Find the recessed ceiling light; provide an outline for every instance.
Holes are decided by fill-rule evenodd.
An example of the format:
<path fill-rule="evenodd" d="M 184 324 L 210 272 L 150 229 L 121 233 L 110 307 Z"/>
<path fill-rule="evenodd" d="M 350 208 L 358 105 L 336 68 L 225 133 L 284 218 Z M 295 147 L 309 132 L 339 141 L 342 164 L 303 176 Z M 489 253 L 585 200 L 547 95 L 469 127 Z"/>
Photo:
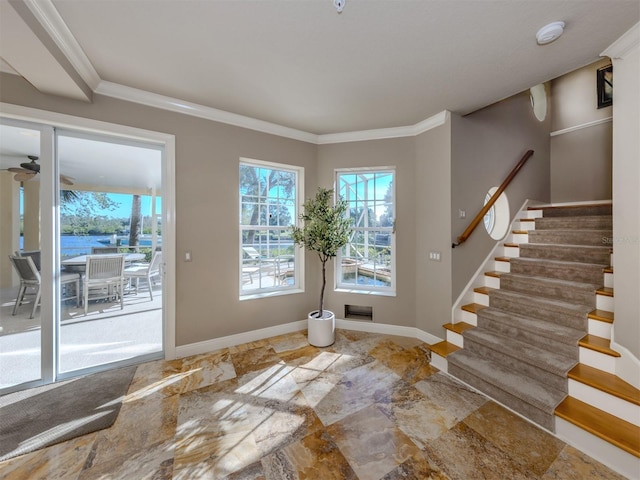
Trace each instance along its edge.
<path fill-rule="evenodd" d="M 543 45 L 548 44 L 554 41 L 562 35 L 565 25 L 565 23 L 561 21 L 556 21 L 558 22 L 553 22 L 543 27 L 537 32 L 536 37 L 538 45 Z"/>

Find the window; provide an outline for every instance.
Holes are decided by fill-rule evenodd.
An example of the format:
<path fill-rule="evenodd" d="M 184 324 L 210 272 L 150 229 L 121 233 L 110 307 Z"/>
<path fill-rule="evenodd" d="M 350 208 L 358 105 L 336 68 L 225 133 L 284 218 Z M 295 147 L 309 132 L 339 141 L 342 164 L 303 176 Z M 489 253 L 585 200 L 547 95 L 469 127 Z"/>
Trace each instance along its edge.
<path fill-rule="evenodd" d="M 391 169 L 369 169 L 365 170 L 345 170 L 337 172 L 337 186 L 340 197 L 347 201 L 349 208 L 348 213 L 353 220 L 350 242 L 344 247 L 337 259 L 336 278 L 337 288 L 357 291 L 378 292 L 384 294 L 393 294 L 395 290 L 395 232 L 394 228 L 395 212 L 395 171 Z"/>
<path fill-rule="evenodd" d="M 299 208 L 299 201 L 303 196 L 301 190 L 303 169 L 289 166 L 252 160 L 241 159 L 239 174 L 240 226 L 240 297 L 297 290 L 301 288 L 301 274 L 299 249 L 294 246 L 289 228 L 297 219 Z"/>

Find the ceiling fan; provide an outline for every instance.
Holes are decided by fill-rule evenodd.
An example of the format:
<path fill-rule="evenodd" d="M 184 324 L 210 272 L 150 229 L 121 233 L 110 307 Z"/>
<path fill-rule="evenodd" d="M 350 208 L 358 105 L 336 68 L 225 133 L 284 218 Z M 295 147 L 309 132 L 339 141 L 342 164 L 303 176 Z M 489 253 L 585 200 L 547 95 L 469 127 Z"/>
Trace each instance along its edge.
<path fill-rule="evenodd" d="M 30 180 L 36 176 L 40 171 L 40 165 L 36 162 L 39 157 L 34 155 L 29 155 L 27 156 L 31 161 L 29 162 L 21 163 L 20 168 L 16 167 L 13 167 L 6 169 L 14 174 L 14 180 L 21 182 Z M 67 185 L 73 185 L 72 177 L 60 174 L 60 183 Z"/>

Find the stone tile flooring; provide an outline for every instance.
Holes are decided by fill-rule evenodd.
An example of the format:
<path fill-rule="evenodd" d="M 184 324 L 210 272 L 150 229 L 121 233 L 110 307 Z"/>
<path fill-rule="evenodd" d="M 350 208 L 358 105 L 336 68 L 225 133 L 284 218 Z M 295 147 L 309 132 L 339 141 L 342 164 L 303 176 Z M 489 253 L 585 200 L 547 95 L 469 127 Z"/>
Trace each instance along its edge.
<path fill-rule="evenodd" d="M 140 364 L 116 422 L 109 428 L 0 463 L 0 478 L 9 479 L 269 479 L 358 479 L 363 480 L 440 479 L 618 479 L 623 478 L 594 460 L 431 367 L 426 344 L 414 339 L 342 330 L 338 330 L 336 342 L 326 349 L 309 346 L 303 331 L 177 360 Z"/>

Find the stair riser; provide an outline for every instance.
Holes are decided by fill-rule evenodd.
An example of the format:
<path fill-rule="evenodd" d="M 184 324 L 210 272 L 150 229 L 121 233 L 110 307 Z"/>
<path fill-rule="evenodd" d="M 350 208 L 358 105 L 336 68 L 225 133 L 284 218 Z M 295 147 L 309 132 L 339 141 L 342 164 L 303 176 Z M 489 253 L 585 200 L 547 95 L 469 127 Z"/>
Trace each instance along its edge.
<path fill-rule="evenodd" d="M 468 372 L 449 361 L 449 373 L 464 382 L 517 412 L 546 429 L 553 432 L 555 427 L 555 423 L 554 416 L 534 407 L 518 398 L 491 384 L 480 379 L 473 373 Z"/>
<path fill-rule="evenodd" d="M 584 248 L 580 246 L 571 247 L 561 246 L 544 246 L 537 244 L 530 243 L 521 245 L 519 249 L 519 256 L 522 258 L 537 258 L 551 260 L 567 261 L 600 264 L 604 266 L 610 265 L 610 252 L 608 247 L 600 248 Z"/>
<path fill-rule="evenodd" d="M 601 295 L 596 295 L 596 305 L 598 309 L 612 312 L 614 309 L 614 298 L 609 296 Z"/>
<path fill-rule="evenodd" d="M 511 291 L 556 299 L 578 304 L 587 305 L 595 309 L 596 303 L 595 290 L 589 291 L 582 289 L 566 287 L 555 285 L 549 285 L 542 282 L 520 279 L 509 277 L 501 278 L 501 289 Z"/>
<path fill-rule="evenodd" d="M 579 347 L 579 361 L 580 363 L 603 371 L 615 375 L 615 357 L 608 355 L 589 349 L 583 347 Z"/>
<path fill-rule="evenodd" d="M 551 230 L 535 230 L 528 233 L 528 242 L 538 244 L 552 244 L 573 245 L 596 246 L 608 246 L 607 239 L 612 238 L 612 231 L 566 231 L 562 232 Z"/>
<path fill-rule="evenodd" d="M 640 406 L 633 404 L 618 397 L 614 396 L 575 380 L 569 378 L 568 392 L 571 397 L 580 400 L 637 426 L 640 426 Z"/>
<path fill-rule="evenodd" d="M 536 219 L 535 224 L 535 230 L 548 230 L 552 229 L 567 230 L 571 229 L 584 230 L 613 230 L 612 217 L 606 216 L 597 216 L 593 217 L 549 217 Z"/>
<path fill-rule="evenodd" d="M 557 390 L 564 392 L 568 391 L 567 381 L 565 377 L 559 375 L 551 374 L 547 371 L 496 350 L 491 347 L 478 343 L 466 336 L 465 341 L 465 350 L 496 362 L 526 376 L 545 383 L 549 386 Z"/>
<path fill-rule="evenodd" d="M 535 276 L 586 283 L 601 284 L 603 280 L 602 268 L 597 265 L 580 265 L 582 264 L 569 265 L 539 264 L 531 262 L 527 262 L 526 259 L 515 259 L 510 262 L 510 272 L 512 273 Z"/>
<path fill-rule="evenodd" d="M 464 340 L 462 335 L 456 332 L 450 331 L 452 330 L 447 330 L 446 333 L 446 341 L 455 345 L 461 348 L 463 348 L 463 344 Z"/>
<path fill-rule="evenodd" d="M 592 319 L 588 319 L 588 332 L 589 334 L 604 338 L 611 340 L 611 336 L 612 324 Z"/>
<path fill-rule="evenodd" d="M 558 324 L 584 331 L 586 332 L 588 324 L 586 314 L 581 316 L 571 313 L 562 312 L 548 309 L 540 306 L 522 302 L 516 302 L 504 299 L 496 295 L 491 295 L 490 305 L 492 307 L 545 321 L 552 321 Z"/>
<path fill-rule="evenodd" d="M 490 319 L 484 318 L 481 314 L 478 317 L 478 326 L 487 330 L 506 336 L 515 340 L 523 341 L 535 346 L 555 351 L 560 354 L 578 360 L 578 344 L 572 345 L 564 343 L 545 337 L 533 332 L 526 331 L 522 329 L 513 327 L 507 324 Z"/>
<path fill-rule="evenodd" d="M 612 215 L 612 204 L 605 204 L 603 205 L 581 206 L 573 206 L 561 208 L 556 207 L 552 208 L 542 208 L 543 216 L 547 218 L 552 217 L 575 217 L 579 216 L 583 217 L 588 216 L 607 216 Z"/>
<path fill-rule="evenodd" d="M 433 352 L 432 352 L 430 365 L 442 372 L 448 373 L 448 363 L 447 359 Z"/>

